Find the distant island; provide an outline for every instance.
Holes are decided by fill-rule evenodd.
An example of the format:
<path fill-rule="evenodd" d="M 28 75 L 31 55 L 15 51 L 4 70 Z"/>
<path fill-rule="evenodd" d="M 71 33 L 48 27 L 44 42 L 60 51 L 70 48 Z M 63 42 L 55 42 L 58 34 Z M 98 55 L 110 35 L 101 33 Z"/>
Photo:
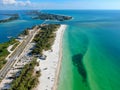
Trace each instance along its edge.
<path fill-rule="evenodd" d="M 73 18 L 71 16 L 67 16 L 54 14 L 50 14 L 36 11 L 30 11 L 32 12 L 27 12 L 28 15 L 36 15 L 36 16 L 31 18 L 35 19 L 46 20 L 55 20 L 60 21 L 71 20 Z"/>
<path fill-rule="evenodd" d="M 19 16 L 18 14 L 3 14 L 11 17 L 4 19 L 0 20 L 0 23 L 3 23 L 11 21 L 16 20 L 20 17 Z"/>

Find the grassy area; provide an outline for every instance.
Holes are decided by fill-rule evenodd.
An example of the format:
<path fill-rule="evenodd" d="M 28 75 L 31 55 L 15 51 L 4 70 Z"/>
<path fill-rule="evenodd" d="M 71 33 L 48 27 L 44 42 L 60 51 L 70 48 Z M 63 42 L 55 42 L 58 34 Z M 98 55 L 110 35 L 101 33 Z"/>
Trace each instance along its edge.
<path fill-rule="evenodd" d="M 54 41 L 55 37 L 56 34 L 54 32 L 58 29 L 60 25 L 58 24 L 48 24 L 50 25 L 41 26 L 41 31 L 35 36 L 34 41 L 36 44 L 36 45 L 32 52 L 34 54 L 42 54 L 43 49 L 44 50 L 48 50 L 52 48 L 51 47 Z"/>
<path fill-rule="evenodd" d="M 14 44 L 16 41 L 15 39 L 11 39 L 10 41 L 3 43 L 0 44 L 0 70 L 6 62 L 5 58 L 7 57 L 9 53 L 7 49 L 9 46 L 10 45 Z"/>
<path fill-rule="evenodd" d="M 25 65 L 21 72 L 19 77 L 16 77 L 16 79 L 14 79 L 11 85 L 11 86 L 10 90 L 32 90 L 32 88 L 33 88 L 39 83 L 38 78 L 40 75 L 40 71 L 36 71 L 35 73 L 34 68 L 34 67 L 38 65 L 38 63 L 35 58 L 33 61 L 28 64 Z"/>
<path fill-rule="evenodd" d="M 12 52 L 20 43 L 21 42 L 17 41 L 16 42 L 11 49 Z"/>

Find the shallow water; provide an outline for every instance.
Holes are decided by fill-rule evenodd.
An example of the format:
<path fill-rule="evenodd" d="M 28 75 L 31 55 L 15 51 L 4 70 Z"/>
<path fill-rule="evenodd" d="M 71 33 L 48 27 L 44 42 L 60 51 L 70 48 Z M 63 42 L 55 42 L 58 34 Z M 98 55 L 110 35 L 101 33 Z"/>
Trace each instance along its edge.
<path fill-rule="evenodd" d="M 119 16 L 117 21 L 116 18 L 118 18 L 114 16 L 114 13 L 118 13 L 120 16 L 120 11 L 109 11 L 105 13 L 103 10 L 105 16 L 102 16 L 102 11 L 97 11 L 97 15 L 96 12 L 94 14 L 88 13 L 83 16 L 80 15 L 83 15 L 79 13 L 80 11 L 76 13 L 76 17 L 78 16 L 78 20 L 76 21 L 74 20 L 71 22 L 75 24 L 70 24 L 65 32 L 63 42 L 63 55 L 62 66 L 59 83 L 58 90 L 120 90 L 120 84 L 119 82 L 120 78 L 119 74 L 120 74 L 120 48 L 120 39 L 119 41 L 120 35 L 120 25 L 119 18 Z M 86 17 L 90 17 L 89 22 L 83 19 Z M 92 15 L 95 16 L 95 14 L 96 14 L 96 20 L 92 20 Z M 79 17 L 85 17 L 81 19 L 80 21 Z M 109 13 L 110 15 L 107 14 Z M 108 18 L 109 15 L 109 20 Z"/>

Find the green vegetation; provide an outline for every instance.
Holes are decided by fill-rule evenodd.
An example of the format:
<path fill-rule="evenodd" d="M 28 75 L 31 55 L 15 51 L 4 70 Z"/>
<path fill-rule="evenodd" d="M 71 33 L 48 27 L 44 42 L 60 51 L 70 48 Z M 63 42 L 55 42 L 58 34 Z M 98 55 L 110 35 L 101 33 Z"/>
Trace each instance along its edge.
<path fill-rule="evenodd" d="M 16 20 L 20 17 L 19 16 L 18 14 L 13 14 L 9 16 L 12 16 L 6 19 L 0 20 L 0 23 L 3 23 L 11 21 Z M 8 13 L 8 15 L 9 15 L 9 14 Z"/>
<path fill-rule="evenodd" d="M 15 79 L 12 81 L 10 90 L 32 90 L 32 88 L 33 88 L 39 83 L 38 78 L 39 76 L 40 78 L 41 73 L 40 75 L 40 71 L 36 71 L 35 73 L 34 68 L 35 66 L 39 66 L 39 63 L 35 60 L 37 59 L 33 59 L 30 63 L 26 64 L 22 70 L 20 71 L 20 75 L 18 76 L 15 75 Z M 55 35 L 55 31 L 61 26 L 58 24 L 50 24 L 48 25 L 42 25 L 38 27 L 41 28 L 41 29 L 37 35 L 35 37 L 33 41 L 33 42 L 37 43 L 36 44 L 32 52 L 32 54 L 36 55 L 38 54 L 42 55 L 42 51 L 44 50 L 48 50 L 52 48 L 51 47 L 54 41 L 56 33 Z M 6 56 L 10 53 L 7 51 L 7 47 L 12 44 L 16 44 L 14 45 L 15 47 L 17 43 L 15 39 L 13 39 L 8 42 L 1 44 L 0 45 L 0 60 L 1 64 L 0 62 L 1 68 L 6 62 L 3 63 L 3 61 L 5 61 Z M 26 34 L 27 32 L 28 31 L 23 32 Z"/>
<path fill-rule="evenodd" d="M 40 75 L 40 71 L 38 71 L 34 72 L 34 68 L 37 64 L 37 62 L 35 58 L 33 61 L 28 64 L 26 64 L 22 70 L 21 69 L 20 76 L 18 77 L 15 78 L 17 79 L 14 79 L 11 85 L 11 86 L 10 90 L 32 90 L 32 88 L 33 88 L 39 83 L 38 78 Z"/>
<path fill-rule="evenodd" d="M 31 18 L 35 19 L 46 20 L 52 20 L 63 21 L 72 19 L 72 17 L 70 16 L 66 16 L 62 15 L 50 14 L 41 12 L 34 10 L 36 11 L 32 11 L 25 13 L 28 15 L 35 15 L 37 16 Z"/>
<path fill-rule="evenodd" d="M 20 35 L 29 35 L 29 29 L 28 28 L 24 30 Z"/>
<path fill-rule="evenodd" d="M 51 24 L 47 25 L 41 26 L 41 31 L 35 36 L 34 40 L 36 44 L 36 45 L 32 52 L 34 54 L 40 54 L 41 55 L 43 50 L 47 50 L 51 49 L 51 47 L 54 41 L 55 33 L 54 33 L 60 25 L 58 24 Z"/>
<path fill-rule="evenodd" d="M 37 26 L 32 26 L 31 28 L 27 28 L 24 30 L 23 31 L 23 32 L 18 35 L 21 36 L 29 35 L 29 32 L 30 30 L 35 28 Z"/>
<path fill-rule="evenodd" d="M 5 58 L 7 57 L 9 53 L 7 49 L 9 45 L 11 45 L 15 43 L 17 41 L 15 39 L 11 39 L 10 41 L 0 44 L 0 70 L 6 62 Z"/>
<path fill-rule="evenodd" d="M 20 43 L 21 42 L 17 41 L 16 42 L 11 49 L 12 52 Z"/>
<path fill-rule="evenodd" d="M 57 15 L 53 14 L 42 13 L 38 13 L 40 14 L 36 14 L 39 16 L 32 18 L 34 19 L 47 20 L 52 20 L 63 21 L 72 19 L 72 17 L 70 16 Z"/>

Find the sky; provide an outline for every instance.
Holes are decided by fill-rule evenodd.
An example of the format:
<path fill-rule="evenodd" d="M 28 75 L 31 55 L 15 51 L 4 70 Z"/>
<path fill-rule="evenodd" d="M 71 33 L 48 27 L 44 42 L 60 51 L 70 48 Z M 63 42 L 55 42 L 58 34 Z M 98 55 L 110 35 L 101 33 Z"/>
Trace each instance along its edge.
<path fill-rule="evenodd" d="M 45 9 L 119 9 L 120 11 L 120 0 L 0 0 L 0 10 L 16 10 L 23 9 L 21 10 L 26 9 L 42 9 L 40 10 Z"/>

